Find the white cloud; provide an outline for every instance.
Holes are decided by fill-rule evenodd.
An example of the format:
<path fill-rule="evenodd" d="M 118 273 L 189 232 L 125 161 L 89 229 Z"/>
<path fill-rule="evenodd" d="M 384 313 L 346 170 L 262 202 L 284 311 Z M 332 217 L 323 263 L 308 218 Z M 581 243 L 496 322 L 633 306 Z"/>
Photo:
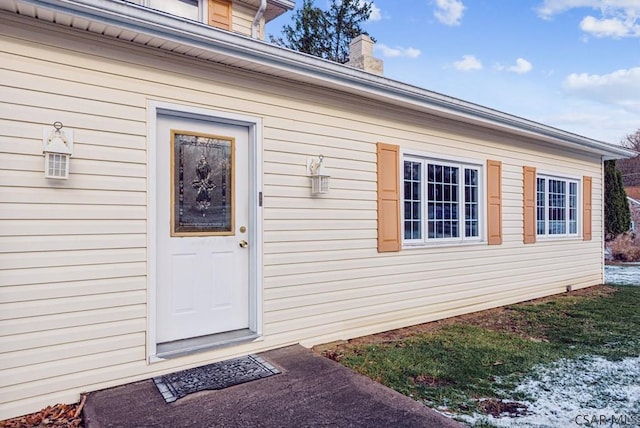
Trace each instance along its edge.
<path fill-rule="evenodd" d="M 454 68 L 460 71 L 470 71 L 481 70 L 483 67 L 482 63 L 475 56 L 471 55 L 464 55 L 462 60 L 453 63 Z"/>
<path fill-rule="evenodd" d="M 507 71 L 514 72 L 514 73 L 523 74 L 528 72 L 532 70 L 532 64 L 528 61 L 522 58 L 517 58 L 516 63 L 516 64 L 511 66 L 507 68 Z"/>
<path fill-rule="evenodd" d="M 555 15 L 565 12 L 572 9 L 585 8 L 594 10 L 598 12 L 599 16 L 585 15 L 581 21 L 580 27 L 585 33 L 590 34 L 596 37 L 612 37 L 616 38 L 627 37 L 640 37 L 640 1 L 636 0 L 544 0 L 541 6 L 537 8 L 538 15 L 544 19 L 550 19 Z"/>
<path fill-rule="evenodd" d="M 369 19 L 369 21 L 378 21 L 382 20 L 382 16 L 381 9 L 378 7 L 373 3 L 372 4 L 371 13 Z"/>
<path fill-rule="evenodd" d="M 600 75 L 581 73 L 570 74 L 564 81 L 564 86 L 567 91 L 584 98 L 604 103 L 613 104 L 621 107 L 631 112 L 640 113 L 640 66 L 635 68 L 618 70 L 608 74 Z"/>
<path fill-rule="evenodd" d="M 592 34 L 597 37 L 608 37 L 621 38 L 633 32 L 633 28 L 631 28 L 624 22 L 617 18 L 607 19 L 599 19 L 592 16 L 587 16 L 580 22 L 580 27 L 584 32 Z"/>
<path fill-rule="evenodd" d="M 376 51 L 379 51 L 383 56 L 391 58 L 394 57 L 401 57 L 416 58 L 421 55 L 421 50 L 411 47 L 399 47 L 399 46 L 392 48 L 387 46 L 383 44 L 376 44 L 375 47 Z"/>
<path fill-rule="evenodd" d="M 637 0 L 544 0 L 542 4 L 537 9 L 539 16 L 546 18 L 550 18 L 554 15 L 565 12 L 571 9 L 578 8 L 589 8 L 603 11 L 612 10 L 626 10 L 632 13 L 634 11 L 636 12 L 640 10 L 640 5 Z"/>
<path fill-rule="evenodd" d="M 434 11 L 434 15 L 442 24 L 453 26 L 460 24 L 464 11 L 466 8 L 461 0 L 436 0 L 436 10 Z"/>
<path fill-rule="evenodd" d="M 380 8 L 376 6 L 374 2 L 370 2 L 371 6 L 371 13 L 369 17 L 368 21 L 378 21 L 382 20 L 382 13 Z M 362 7 L 363 6 L 368 3 L 366 0 L 358 0 L 358 6 Z"/>
<path fill-rule="evenodd" d="M 515 64 L 510 66 L 506 66 L 498 63 L 493 67 L 499 71 L 506 71 L 515 73 L 519 74 L 523 74 L 527 73 L 532 70 L 533 67 L 531 63 L 525 59 L 521 58 L 517 58 Z"/>

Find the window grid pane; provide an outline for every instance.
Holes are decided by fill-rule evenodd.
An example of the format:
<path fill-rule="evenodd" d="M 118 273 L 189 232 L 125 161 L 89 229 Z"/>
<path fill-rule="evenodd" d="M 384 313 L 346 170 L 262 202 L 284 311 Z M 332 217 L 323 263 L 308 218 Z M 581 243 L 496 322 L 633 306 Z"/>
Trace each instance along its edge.
<path fill-rule="evenodd" d="M 536 204 L 537 210 L 537 235 L 545 235 L 545 216 L 546 206 L 545 208 L 546 180 L 543 178 L 537 178 L 537 200 Z"/>
<path fill-rule="evenodd" d="M 457 167 L 435 164 L 428 164 L 428 175 L 427 179 L 428 195 L 427 201 L 428 207 L 428 237 L 433 239 L 456 238 L 460 236 L 459 227 L 458 196 L 459 189 L 458 182 L 459 167 Z"/>
<path fill-rule="evenodd" d="M 422 176 L 422 164 L 418 162 L 404 161 L 404 239 L 422 239 L 422 188 L 421 184 Z"/>
<path fill-rule="evenodd" d="M 465 237 L 479 237 L 479 219 L 478 215 L 479 211 L 478 202 L 478 170 L 466 168 L 465 171 L 464 194 L 465 200 Z"/>
<path fill-rule="evenodd" d="M 577 234 L 577 224 L 578 208 L 577 187 L 577 183 L 571 181 L 569 184 L 569 234 Z"/>
<path fill-rule="evenodd" d="M 566 234 L 566 182 L 564 181 L 549 179 L 548 182 L 549 186 L 548 199 L 548 213 L 549 217 L 548 228 L 548 234 L 553 235 Z"/>

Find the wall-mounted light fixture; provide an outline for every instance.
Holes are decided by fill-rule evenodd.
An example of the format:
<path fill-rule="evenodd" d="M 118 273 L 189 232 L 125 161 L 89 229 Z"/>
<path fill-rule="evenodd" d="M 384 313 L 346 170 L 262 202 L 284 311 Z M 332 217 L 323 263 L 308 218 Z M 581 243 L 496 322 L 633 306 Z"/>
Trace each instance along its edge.
<path fill-rule="evenodd" d="M 307 158 L 307 170 L 308 174 L 311 179 L 311 193 L 315 195 L 316 194 L 321 194 L 328 193 L 329 189 L 329 182 L 330 176 L 324 173 L 323 165 L 324 156 L 320 155 L 317 159 L 315 158 Z"/>
<path fill-rule="evenodd" d="M 69 160 L 73 153 L 73 131 L 68 129 L 64 130 L 62 122 L 56 121 L 53 125 L 53 129 L 47 127 L 43 131 L 43 151 L 45 155 L 45 177 L 55 179 L 68 179 L 69 173 Z"/>

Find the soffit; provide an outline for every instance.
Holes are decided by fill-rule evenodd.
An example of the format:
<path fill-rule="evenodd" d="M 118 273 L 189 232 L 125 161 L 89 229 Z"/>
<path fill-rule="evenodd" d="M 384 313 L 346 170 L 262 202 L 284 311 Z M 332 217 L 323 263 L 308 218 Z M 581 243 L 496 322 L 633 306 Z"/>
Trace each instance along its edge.
<path fill-rule="evenodd" d="M 264 13 L 265 22 L 269 22 L 274 19 L 286 12 L 293 9 L 295 6 L 295 2 L 288 0 L 267 0 L 267 5 L 266 9 Z M 234 2 L 245 4 L 254 8 L 257 10 L 261 4 L 261 0 L 234 0 Z"/>

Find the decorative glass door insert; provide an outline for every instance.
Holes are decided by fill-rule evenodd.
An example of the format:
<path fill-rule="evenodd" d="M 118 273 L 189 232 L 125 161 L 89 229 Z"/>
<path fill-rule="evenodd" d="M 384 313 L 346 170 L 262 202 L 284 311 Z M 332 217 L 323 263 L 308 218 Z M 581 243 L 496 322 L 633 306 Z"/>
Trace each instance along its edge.
<path fill-rule="evenodd" d="M 234 137 L 228 137 L 194 133 L 187 131 L 171 130 L 171 236 L 195 236 L 234 235 L 234 163 L 235 141 Z"/>

